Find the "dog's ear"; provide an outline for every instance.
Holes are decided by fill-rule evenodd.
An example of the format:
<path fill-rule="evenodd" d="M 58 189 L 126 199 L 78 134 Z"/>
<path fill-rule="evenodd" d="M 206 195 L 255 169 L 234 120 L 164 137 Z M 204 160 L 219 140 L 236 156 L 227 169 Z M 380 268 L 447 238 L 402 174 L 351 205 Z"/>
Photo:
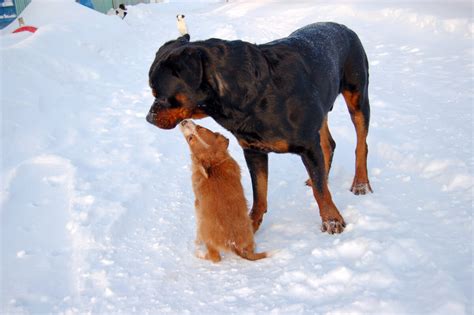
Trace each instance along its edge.
<path fill-rule="evenodd" d="M 202 54 L 199 48 L 191 47 L 184 47 L 177 50 L 171 54 L 165 64 L 170 67 L 172 70 L 173 75 L 181 79 L 186 82 L 191 89 L 197 90 L 201 84 L 203 77 Z"/>
<path fill-rule="evenodd" d="M 156 53 L 155 58 L 150 68 L 149 72 L 149 76 L 150 78 L 154 70 L 158 68 L 158 66 L 170 56 L 174 51 L 178 49 L 182 49 L 182 46 L 189 44 L 190 38 L 191 37 L 187 34 L 186 34 L 174 40 L 172 40 L 167 42 L 159 48 L 159 49 Z"/>

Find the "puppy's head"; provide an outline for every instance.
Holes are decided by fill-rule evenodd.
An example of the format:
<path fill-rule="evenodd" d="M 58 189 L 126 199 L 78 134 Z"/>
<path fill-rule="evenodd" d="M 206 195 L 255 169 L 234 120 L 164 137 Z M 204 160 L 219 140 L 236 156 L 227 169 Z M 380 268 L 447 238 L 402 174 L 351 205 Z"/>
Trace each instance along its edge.
<path fill-rule="evenodd" d="M 149 83 L 155 100 L 149 111 L 147 117 L 147 121 L 163 129 L 173 129 L 177 124 L 185 119 L 192 118 L 199 119 L 207 116 L 204 111 L 198 104 L 202 104 L 207 97 L 206 92 L 200 87 L 203 79 L 203 69 L 201 52 L 199 48 L 186 45 L 186 39 L 184 35 L 178 43 L 173 42 L 167 47 L 160 48 L 150 69 L 149 76 Z"/>
<path fill-rule="evenodd" d="M 183 21 L 185 17 L 186 16 L 182 14 L 178 14 L 176 17 L 178 21 Z"/>
<path fill-rule="evenodd" d="M 229 140 L 221 134 L 210 130 L 196 124 L 190 120 L 185 120 L 180 123 L 180 129 L 184 136 L 190 148 L 193 157 L 200 161 L 205 167 L 209 167 L 214 163 L 218 162 L 227 157 L 227 151 L 229 143 Z"/>

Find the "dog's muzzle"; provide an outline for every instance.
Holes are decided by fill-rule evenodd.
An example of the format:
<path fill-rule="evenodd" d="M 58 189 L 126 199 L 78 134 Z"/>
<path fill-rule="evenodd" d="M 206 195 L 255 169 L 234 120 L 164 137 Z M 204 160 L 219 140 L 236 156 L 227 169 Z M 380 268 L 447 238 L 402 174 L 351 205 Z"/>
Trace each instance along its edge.
<path fill-rule="evenodd" d="M 163 102 L 155 101 L 148 113 L 146 117 L 147 122 L 156 126 L 162 129 L 172 129 L 182 120 L 181 116 L 186 113 L 179 109 L 170 109 L 169 103 Z"/>
<path fill-rule="evenodd" d="M 155 125 L 155 120 L 156 114 L 151 112 L 149 112 L 146 117 L 147 122 L 149 122 L 151 124 Z"/>

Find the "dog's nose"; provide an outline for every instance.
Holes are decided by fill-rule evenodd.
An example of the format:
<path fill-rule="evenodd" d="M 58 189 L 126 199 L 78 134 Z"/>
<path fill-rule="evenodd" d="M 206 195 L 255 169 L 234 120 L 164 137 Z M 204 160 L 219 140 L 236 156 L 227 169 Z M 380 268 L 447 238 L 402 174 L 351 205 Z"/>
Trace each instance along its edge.
<path fill-rule="evenodd" d="M 154 122 L 155 114 L 151 112 L 149 112 L 146 117 L 147 122 L 152 123 L 150 124 L 154 124 Z"/>

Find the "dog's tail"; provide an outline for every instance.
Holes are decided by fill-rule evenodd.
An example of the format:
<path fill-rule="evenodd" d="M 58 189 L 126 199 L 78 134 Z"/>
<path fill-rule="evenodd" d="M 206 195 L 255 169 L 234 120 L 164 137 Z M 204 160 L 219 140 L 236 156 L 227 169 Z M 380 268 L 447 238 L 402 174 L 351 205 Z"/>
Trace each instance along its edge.
<path fill-rule="evenodd" d="M 268 257 L 270 256 L 265 252 L 260 253 L 256 253 L 253 251 L 249 251 L 246 249 L 240 249 L 234 246 L 233 249 L 234 252 L 239 256 L 245 259 L 249 260 L 254 261 Z"/>

